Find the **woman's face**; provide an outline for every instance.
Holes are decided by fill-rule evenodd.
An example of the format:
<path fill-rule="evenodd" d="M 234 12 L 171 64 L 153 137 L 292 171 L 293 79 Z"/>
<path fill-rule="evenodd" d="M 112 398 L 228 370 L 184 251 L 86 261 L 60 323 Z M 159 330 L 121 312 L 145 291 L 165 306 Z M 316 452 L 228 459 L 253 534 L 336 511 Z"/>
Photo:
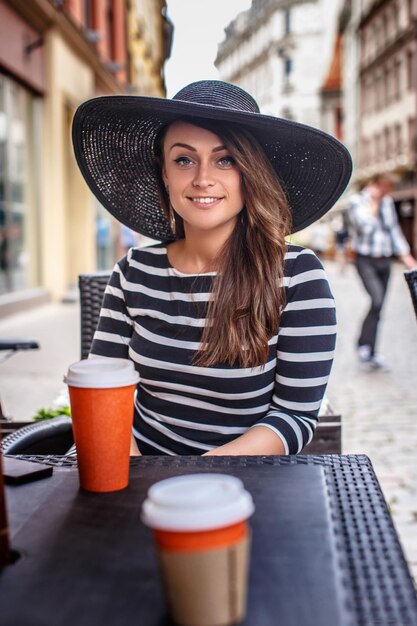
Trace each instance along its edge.
<path fill-rule="evenodd" d="M 244 203 L 239 169 L 220 137 L 210 131 L 185 122 L 175 122 L 169 128 L 165 136 L 163 147 L 164 164 L 163 169 L 163 180 L 168 189 L 171 204 L 175 210 L 183 219 L 186 234 L 195 231 L 208 231 L 219 229 L 226 234 L 231 233 Z"/>

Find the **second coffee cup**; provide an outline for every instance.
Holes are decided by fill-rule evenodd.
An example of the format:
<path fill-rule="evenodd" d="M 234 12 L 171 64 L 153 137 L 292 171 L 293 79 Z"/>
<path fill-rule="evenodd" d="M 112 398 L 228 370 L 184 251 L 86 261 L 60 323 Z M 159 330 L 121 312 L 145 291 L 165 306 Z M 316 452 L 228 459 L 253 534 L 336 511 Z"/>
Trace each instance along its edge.
<path fill-rule="evenodd" d="M 67 375 L 63 377 L 69 388 L 71 410 L 74 438 L 76 446 L 80 485 L 85 490 L 95 492 L 107 492 L 120 490 L 127 487 L 129 478 L 129 458 L 134 406 L 134 393 L 139 377 L 132 362 L 126 359 L 104 358 L 93 358 L 80 361 L 69 366 Z"/>
<path fill-rule="evenodd" d="M 245 617 L 249 557 L 250 535 L 247 519 L 254 511 L 252 498 L 238 478 L 221 474 L 195 474 L 167 479 L 153 485 L 150 489 L 142 510 L 142 518 L 145 524 L 154 529 L 154 536 L 169 609 L 174 622 L 182 626 L 227 626 L 241 622 Z"/>

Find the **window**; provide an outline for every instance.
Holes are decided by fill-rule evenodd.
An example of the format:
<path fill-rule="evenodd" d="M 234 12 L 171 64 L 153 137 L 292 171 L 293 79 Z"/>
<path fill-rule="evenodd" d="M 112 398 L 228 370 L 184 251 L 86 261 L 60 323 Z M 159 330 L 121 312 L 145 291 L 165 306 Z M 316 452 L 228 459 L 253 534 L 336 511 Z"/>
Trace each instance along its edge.
<path fill-rule="evenodd" d="M 27 90 L 11 79 L 0 74 L 0 293 L 5 293 L 39 285 L 38 267 L 39 253 L 36 235 L 38 224 L 38 207 L 34 184 L 36 179 L 35 162 L 33 151 L 34 125 L 37 118 L 35 100 Z"/>
<path fill-rule="evenodd" d="M 383 45 L 386 45 L 388 40 L 388 17 L 387 12 L 384 12 L 382 19 L 382 24 L 383 24 L 382 29 L 383 37 L 382 35 L 383 41 Z"/>
<path fill-rule="evenodd" d="M 84 22 L 85 28 L 93 30 L 94 28 L 93 22 L 92 5 L 92 0 L 83 0 L 82 4 L 83 6 Z"/>
<path fill-rule="evenodd" d="M 378 134 L 377 134 L 374 139 L 375 149 L 374 153 L 375 155 L 375 161 L 377 164 L 380 160 L 381 156 L 381 136 Z"/>
<path fill-rule="evenodd" d="M 285 34 L 289 34 L 291 31 L 291 11 L 288 7 L 284 12 L 284 32 Z"/>
<path fill-rule="evenodd" d="M 366 80 L 362 80 L 361 85 L 360 93 L 361 97 L 361 110 L 363 114 L 365 114 L 369 112 L 369 82 Z"/>
<path fill-rule="evenodd" d="M 402 129 L 400 124 L 396 124 L 394 128 L 395 144 L 395 152 L 397 156 L 399 156 L 403 153 L 402 136 Z"/>
<path fill-rule="evenodd" d="M 388 160 L 392 157 L 391 136 L 390 130 L 386 127 L 384 130 L 384 156 L 386 160 Z"/>
<path fill-rule="evenodd" d="M 394 31 L 396 36 L 399 33 L 400 29 L 400 5 L 398 1 L 395 1 L 393 5 L 394 26 Z"/>
<path fill-rule="evenodd" d="M 107 44 L 107 60 L 114 60 L 115 56 L 114 28 L 113 27 L 114 22 L 113 13 L 113 9 L 111 0 L 104 0 L 105 6 L 105 40 Z"/>
<path fill-rule="evenodd" d="M 373 75 L 370 80 L 370 94 L 369 111 L 376 111 L 378 106 L 377 99 L 378 101 L 378 96 L 377 92 L 378 86 L 378 81 L 377 76 L 374 72 Z"/>
<path fill-rule="evenodd" d="M 379 20 L 377 20 L 374 25 L 374 29 L 375 47 L 375 51 L 377 52 L 380 50 L 381 46 L 381 26 Z"/>
<path fill-rule="evenodd" d="M 416 156 L 417 150 L 417 146 L 416 137 L 417 135 L 416 130 L 416 126 L 417 122 L 416 118 L 409 118 L 408 123 L 408 147 L 409 155 L 413 160 Z"/>
<path fill-rule="evenodd" d="M 394 91 L 393 96 L 394 100 L 396 100 L 400 99 L 401 95 L 401 61 L 398 57 L 394 63 L 394 68 L 393 87 Z"/>
<path fill-rule="evenodd" d="M 390 41 L 393 36 L 394 23 L 393 10 L 390 6 L 386 9 L 387 30 L 387 38 L 388 42 Z"/>
<path fill-rule="evenodd" d="M 383 104 L 384 91 L 383 78 L 383 74 L 380 72 L 377 73 L 375 80 L 376 89 L 375 94 L 375 110 L 379 110 L 382 108 Z"/>
<path fill-rule="evenodd" d="M 413 50 L 409 49 L 407 52 L 406 58 L 407 70 L 407 88 L 410 92 L 411 91 L 413 90 L 414 82 L 414 74 L 413 70 L 414 64 L 414 57 Z"/>
<path fill-rule="evenodd" d="M 361 34 L 361 61 L 365 63 L 368 53 L 368 40 L 367 31 L 368 30 L 364 29 Z"/>
<path fill-rule="evenodd" d="M 390 95 L 391 97 L 390 88 L 390 67 L 388 66 L 387 65 L 384 69 L 384 104 L 387 105 L 390 103 Z"/>

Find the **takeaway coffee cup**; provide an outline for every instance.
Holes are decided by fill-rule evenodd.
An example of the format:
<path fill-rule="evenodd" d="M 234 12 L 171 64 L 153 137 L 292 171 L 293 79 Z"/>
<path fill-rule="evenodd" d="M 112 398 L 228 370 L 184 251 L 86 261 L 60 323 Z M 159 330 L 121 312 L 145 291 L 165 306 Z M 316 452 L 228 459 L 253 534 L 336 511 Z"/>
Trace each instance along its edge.
<path fill-rule="evenodd" d="M 238 478 L 222 474 L 193 474 L 160 481 L 150 488 L 142 509 L 142 521 L 154 530 L 154 537 L 169 610 L 174 621 L 182 626 L 225 626 L 238 623 L 245 618 L 250 538 L 247 520 L 254 510 L 252 498 Z"/>
<path fill-rule="evenodd" d="M 69 366 L 64 382 L 68 383 L 74 438 L 76 444 L 80 487 L 88 491 L 97 492 L 109 492 L 123 489 L 128 486 L 129 472 L 129 458 L 134 406 L 134 393 L 139 377 L 132 362 L 124 359 L 106 358 L 93 358 L 80 361 Z"/>

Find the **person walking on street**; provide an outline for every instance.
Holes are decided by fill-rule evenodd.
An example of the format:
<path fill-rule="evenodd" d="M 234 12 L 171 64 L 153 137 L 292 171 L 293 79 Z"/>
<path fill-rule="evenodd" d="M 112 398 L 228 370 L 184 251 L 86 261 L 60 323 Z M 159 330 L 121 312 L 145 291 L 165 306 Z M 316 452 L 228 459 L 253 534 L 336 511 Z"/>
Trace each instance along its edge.
<path fill-rule="evenodd" d="M 369 370 L 389 369 L 384 360 L 376 351 L 377 334 L 381 311 L 386 294 L 393 256 L 399 257 L 408 269 L 416 267 L 417 262 L 410 252 L 410 248 L 400 228 L 393 200 L 389 194 L 392 188 L 392 181 L 387 175 L 377 175 L 371 181 L 361 192 L 352 196 L 349 203 L 349 217 L 352 230 L 352 248 L 356 254 L 356 267 L 360 278 L 371 300 L 370 307 L 363 321 L 357 345 L 359 361 Z"/>

